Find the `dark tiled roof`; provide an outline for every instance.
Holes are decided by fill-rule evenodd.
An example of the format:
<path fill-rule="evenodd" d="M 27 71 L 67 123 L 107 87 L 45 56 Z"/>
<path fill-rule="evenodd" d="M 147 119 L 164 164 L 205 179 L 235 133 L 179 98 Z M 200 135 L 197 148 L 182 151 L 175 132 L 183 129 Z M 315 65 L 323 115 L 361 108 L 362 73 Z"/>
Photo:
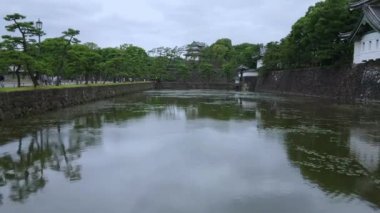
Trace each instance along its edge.
<path fill-rule="evenodd" d="M 380 31 L 380 7 L 378 6 L 371 6 L 369 5 L 363 8 L 364 16 L 366 19 L 367 23 L 377 31 Z"/>
<path fill-rule="evenodd" d="M 249 68 L 243 65 L 241 65 L 236 69 L 241 70 L 248 70 Z"/>
<path fill-rule="evenodd" d="M 351 37 L 353 33 L 352 31 L 350 32 L 341 33 L 340 32 L 339 37 L 343 39 L 347 39 Z"/>
<path fill-rule="evenodd" d="M 367 4 L 378 2 L 378 0 L 361 0 L 354 2 L 350 4 L 350 8 L 353 9 L 358 9 L 362 7 Z"/>
<path fill-rule="evenodd" d="M 371 6 L 371 8 L 374 14 L 379 18 L 380 16 L 380 5 L 375 5 L 377 6 Z"/>
<path fill-rule="evenodd" d="M 206 44 L 201 42 L 197 42 L 196 41 L 192 42 L 189 46 L 194 47 L 200 47 L 201 48 L 206 46 Z"/>
<path fill-rule="evenodd" d="M 352 32 L 345 33 L 341 33 L 340 36 L 341 38 L 350 40 L 354 40 L 361 27 L 365 24 L 367 24 L 371 26 L 374 30 L 380 32 L 380 3 L 379 5 L 380 0 L 362 0 L 357 3 L 358 6 L 360 2 L 362 12 L 363 10 L 363 15 L 360 21 Z"/>
<path fill-rule="evenodd" d="M 245 73 L 254 73 L 259 72 L 255 69 L 249 69 L 245 71 L 243 72 Z"/>

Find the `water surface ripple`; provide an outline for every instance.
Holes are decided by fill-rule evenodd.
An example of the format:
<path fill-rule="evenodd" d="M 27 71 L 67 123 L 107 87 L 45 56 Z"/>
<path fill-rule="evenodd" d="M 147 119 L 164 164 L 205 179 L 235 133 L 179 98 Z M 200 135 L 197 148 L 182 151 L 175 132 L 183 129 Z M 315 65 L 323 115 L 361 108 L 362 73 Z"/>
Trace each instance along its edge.
<path fill-rule="evenodd" d="M 26 119 L 0 123 L 0 211 L 8 213 L 25 212 L 33 213 L 48 212 L 64 213 L 85 212 L 99 213 L 110 212 L 162 213 L 195 212 L 241 213 L 245 212 L 318 213 L 324 212 L 345 213 L 355 213 L 380 212 L 380 107 L 336 105 L 319 99 L 284 97 L 259 94 L 204 90 L 189 91 L 152 91 L 108 100 L 71 108 Z"/>

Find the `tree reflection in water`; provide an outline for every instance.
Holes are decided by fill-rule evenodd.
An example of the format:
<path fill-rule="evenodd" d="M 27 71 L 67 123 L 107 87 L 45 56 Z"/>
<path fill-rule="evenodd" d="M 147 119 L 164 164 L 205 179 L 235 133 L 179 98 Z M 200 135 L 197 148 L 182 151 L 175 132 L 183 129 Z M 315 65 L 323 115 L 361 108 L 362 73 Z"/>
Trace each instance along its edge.
<path fill-rule="evenodd" d="M 351 199 L 357 196 L 373 204 L 376 208 L 380 208 L 380 133 L 373 129 L 379 129 L 380 118 L 376 118 L 373 114 L 379 114 L 367 109 L 356 109 L 349 107 L 329 105 L 325 106 L 321 103 L 315 103 L 315 100 L 310 103 L 306 102 L 289 101 L 242 98 L 222 99 L 186 99 L 162 98 L 153 102 L 158 105 L 166 103 L 170 106 L 156 111 L 157 115 L 170 119 L 176 119 L 179 112 L 184 112 L 187 119 L 211 118 L 217 120 L 253 120 L 257 120 L 258 128 L 267 131 L 275 131 L 284 135 L 284 142 L 289 159 L 293 166 L 299 168 L 304 178 L 317 186 L 332 197 L 344 197 Z M 367 137 L 365 141 L 374 143 L 376 157 L 371 157 L 377 162 L 371 162 L 378 167 L 370 170 L 358 156 L 363 155 L 368 155 L 368 149 L 359 154 L 352 155 L 359 150 L 351 145 L 357 134 L 353 129 L 361 129 Z M 363 123 L 369 123 L 371 126 L 363 126 Z M 364 145 L 359 143 L 359 147 Z"/>
<path fill-rule="evenodd" d="M 380 208 L 380 147 L 379 132 L 375 133 L 373 129 L 379 129 L 379 120 L 370 112 L 359 110 L 339 110 L 327 107 L 305 105 L 292 106 L 288 103 L 266 102 L 259 102 L 259 109 L 261 116 L 259 123 L 260 128 L 268 130 L 279 130 L 283 132 L 287 152 L 289 159 L 293 166 L 300 168 L 301 174 L 308 180 L 333 197 L 343 197 L 347 199 L 351 199 L 356 196 L 369 202 L 377 208 Z M 357 137 L 357 131 L 351 131 L 354 129 L 360 129 L 363 134 L 367 136 L 366 143 L 373 143 L 374 151 L 370 152 L 375 155 L 370 159 L 378 159 L 371 165 L 375 164 L 375 168 L 369 169 L 363 161 L 359 158 L 360 154 L 352 155 L 359 149 L 352 146 L 353 142 Z M 364 123 L 370 124 L 371 128 L 367 126 L 363 128 Z M 363 147 L 364 144 L 356 143 L 358 147 Z M 368 149 L 361 154 L 368 155 Z"/>
<path fill-rule="evenodd" d="M 70 117 L 64 122 L 49 123 L 48 127 L 22 133 L 32 135 L 27 137 L 20 137 L 18 144 L 14 151 L 0 157 L 0 187 L 9 187 L 11 201 L 24 202 L 30 195 L 39 191 L 47 184 L 46 169 L 61 172 L 68 181 L 81 181 L 81 165 L 77 163 L 84 149 L 91 146 L 101 143 L 102 128 L 105 123 L 122 124 L 133 118 L 140 118 L 148 115 L 163 119 L 173 120 L 183 118 L 188 120 L 205 119 L 217 120 L 222 122 L 234 120 L 256 121 L 258 130 L 283 134 L 285 150 L 292 166 L 299 168 L 300 172 L 304 178 L 331 196 L 340 196 L 349 199 L 356 197 L 363 199 L 380 209 L 380 162 L 372 162 L 370 170 L 360 157 L 367 154 L 365 147 L 359 140 L 358 132 L 365 136 L 363 140 L 378 148 L 380 147 L 379 118 L 373 115 L 380 115 L 380 111 L 374 113 L 370 110 L 335 108 L 331 106 L 325 106 L 321 103 L 311 102 L 297 102 L 284 99 L 253 97 L 244 98 L 232 96 L 216 96 L 197 98 L 158 97 L 153 94 L 116 99 L 109 103 L 108 107 L 99 109 L 95 107 L 91 109 L 87 106 L 77 112 L 69 112 Z M 4 193 L 0 197 L 0 204 L 9 195 Z M 56 116 L 52 121 L 61 121 Z M 380 151 L 376 153 L 380 156 Z"/>
<path fill-rule="evenodd" d="M 47 179 L 43 172 L 47 169 L 63 173 L 67 180 L 72 181 L 76 181 L 81 180 L 81 166 L 74 162 L 81 157 L 81 152 L 83 148 L 100 143 L 100 138 L 101 116 L 93 113 L 92 115 L 78 118 L 74 120 L 72 124 L 63 125 L 58 123 L 47 128 L 36 131 L 29 137 L 19 138 L 17 149 L 14 153 L 7 153 L 0 158 L 0 187 L 10 187 L 10 194 L 9 196 L 12 201 L 21 202 L 25 201 L 30 195 L 39 191 L 46 185 Z M 62 135 L 62 129 L 69 132 L 69 136 L 65 142 Z M 2 203 L 3 195 L 0 195 L 0 203 Z"/>

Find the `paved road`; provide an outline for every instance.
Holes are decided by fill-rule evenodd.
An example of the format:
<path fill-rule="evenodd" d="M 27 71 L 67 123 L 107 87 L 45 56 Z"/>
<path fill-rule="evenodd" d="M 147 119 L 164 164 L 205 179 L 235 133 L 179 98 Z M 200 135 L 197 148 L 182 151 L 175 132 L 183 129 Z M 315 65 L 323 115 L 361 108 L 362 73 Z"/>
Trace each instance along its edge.
<path fill-rule="evenodd" d="M 8 88 L 17 87 L 17 82 L 4 82 L 3 85 L 4 83 L 4 87 L 10 87 Z M 33 85 L 32 82 L 21 82 L 21 85 L 24 86 L 31 86 Z"/>

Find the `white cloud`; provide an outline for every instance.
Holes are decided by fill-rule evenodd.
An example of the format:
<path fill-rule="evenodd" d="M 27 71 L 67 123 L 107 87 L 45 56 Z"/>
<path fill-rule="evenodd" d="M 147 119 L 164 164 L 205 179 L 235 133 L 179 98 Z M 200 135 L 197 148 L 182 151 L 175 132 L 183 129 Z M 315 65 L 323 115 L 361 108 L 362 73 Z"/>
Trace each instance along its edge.
<path fill-rule="evenodd" d="M 0 16 L 17 12 L 26 15 L 29 20 L 36 20 L 40 17 L 44 24 L 44 29 L 49 37 L 58 36 L 69 27 L 81 30 L 80 39 L 84 42 L 92 41 L 103 47 L 108 46 L 117 46 L 123 43 L 131 43 L 149 49 L 160 46 L 179 46 L 187 44 L 194 40 L 201 41 L 211 44 L 220 38 L 229 37 L 235 44 L 244 42 L 257 43 L 265 43 L 275 40 L 279 40 L 288 34 L 292 24 L 306 12 L 307 8 L 319 0 L 202 0 L 142 0 L 138 1 L 124 0 L 88 0 L 84 1 L 70 0 L 2 0 L 0 10 Z M 0 34 L 5 34 L 4 27 L 6 23 L 3 19 L 0 23 Z"/>

